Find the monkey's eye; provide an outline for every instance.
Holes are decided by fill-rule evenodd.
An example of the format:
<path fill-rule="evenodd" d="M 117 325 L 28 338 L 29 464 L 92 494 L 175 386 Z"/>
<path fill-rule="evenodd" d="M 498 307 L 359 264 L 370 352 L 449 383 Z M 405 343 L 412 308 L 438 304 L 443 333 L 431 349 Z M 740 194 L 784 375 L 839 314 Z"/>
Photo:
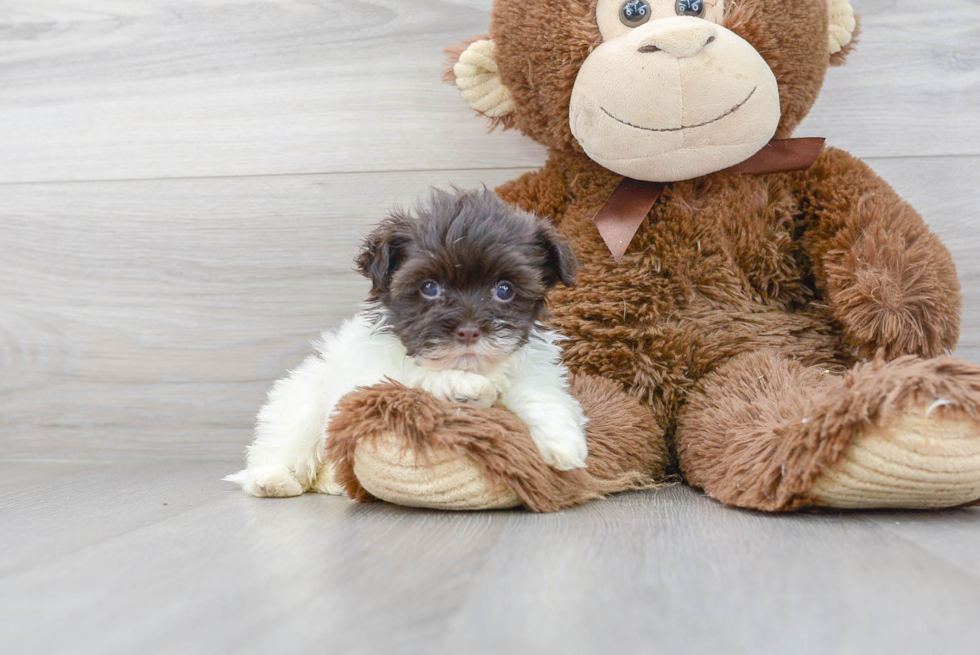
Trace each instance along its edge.
<path fill-rule="evenodd" d="M 493 294 L 495 298 L 501 301 L 509 301 L 515 296 L 515 290 L 512 284 L 506 281 L 502 281 L 497 284 L 493 290 Z"/>
<path fill-rule="evenodd" d="M 629 0 L 621 6 L 619 14 L 621 22 L 628 27 L 636 27 L 645 23 L 650 19 L 651 13 L 650 3 L 645 0 Z"/>
<path fill-rule="evenodd" d="M 430 280 L 424 282 L 421 287 L 421 293 L 425 298 L 434 299 L 441 295 L 441 287 L 435 282 Z"/>
<path fill-rule="evenodd" d="M 703 17 L 705 10 L 705 5 L 704 0 L 677 0 L 675 4 L 675 10 L 678 16 L 682 16 Z"/>

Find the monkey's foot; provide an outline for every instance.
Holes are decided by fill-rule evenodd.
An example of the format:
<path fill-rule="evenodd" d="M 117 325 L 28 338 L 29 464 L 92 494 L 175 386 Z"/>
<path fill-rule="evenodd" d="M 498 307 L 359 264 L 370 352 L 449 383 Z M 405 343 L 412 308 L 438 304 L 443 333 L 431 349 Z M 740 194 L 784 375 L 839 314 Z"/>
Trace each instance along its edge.
<path fill-rule="evenodd" d="M 667 459 L 662 433 L 649 411 L 623 392 L 617 383 L 588 376 L 571 376 L 571 390 L 590 419 L 586 427 L 589 454 L 586 468 L 559 472 L 545 462 L 526 425 L 505 408 L 446 403 L 425 392 L 390 382 L 355 391 L 342 399 L 330 423 L 323 462 L 331 467 L 336 482 L 352 498 L 363 501 L 375 498 L 402 505 L 453 510 L 501 509 L 522 506 L 534 512 L 554 512 L 622 491 L 651 486 L 663 475 Z"/>
<path fill-rule="evenodd" d="M 815 505 L 842 508 L 887 508 L 932 509 L 964 505 L 980 498 L 980 423 L 967 415 L 942 406 L 942 400 L 931 406 L 910 409 L 894 417 L 884 425 L 869 427 L 854 439 L 837 462 L 821 474 L 809 493 Z"/>
<path fill-rule="evenodd" d="M 522 502 L 508 486 L 490 483 L 484 469 L 470 458 L 453 451 L 436 451 L 424 459 L 405 445 L 404 440 L 390 432 L 384 432 L 375 438 L 358 444 L 354 458 L 353 471 L 362 487 L 374 497 L 401 505 L 452 510 L 482 510 L 518 507 Z"/>

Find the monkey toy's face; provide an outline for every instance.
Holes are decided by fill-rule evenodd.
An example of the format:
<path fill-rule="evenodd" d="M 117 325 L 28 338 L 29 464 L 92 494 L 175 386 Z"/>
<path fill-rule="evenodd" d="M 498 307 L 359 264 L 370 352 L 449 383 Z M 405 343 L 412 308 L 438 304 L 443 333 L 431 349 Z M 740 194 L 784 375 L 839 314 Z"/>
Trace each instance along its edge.
<path fill-rule="evenodd" d="M 570 130 L 588 156 L 602 166 L 628 177 L 666 182 L 692 178 L 739 164 L 760 150 L 774 135 L 780 119 L 779 89 L 773 72 L 755 48 L 722 25 L 725 10 L 723 0 L 597 0 L 596 19 L 603 41 L 585 60 L 574 84 L 570 105 Z"/>
<path fill-rule="evenodd" d="M 607 169 L 634 179 L 668 182 L 694 178 L 740 164 L 764 147 L 775 136 L 786 137 L 814 103 L 828 65 L 842 62 L 857 26 L 848 0 L 496 0 L 490 38 L 472 44 L 453 69 L 458 87 L 473 107 L 505 126 L 514 126 L 548 146 L 582 152 Z"/>

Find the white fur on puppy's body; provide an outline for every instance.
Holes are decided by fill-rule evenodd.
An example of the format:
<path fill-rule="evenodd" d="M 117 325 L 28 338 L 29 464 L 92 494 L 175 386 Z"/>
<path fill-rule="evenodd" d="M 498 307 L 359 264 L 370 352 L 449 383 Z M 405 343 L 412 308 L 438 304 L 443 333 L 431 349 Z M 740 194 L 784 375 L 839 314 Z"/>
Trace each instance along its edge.
<path fill-rule="evenodd" d="M 560 336 L 555 332 L 534 330 L 528 343 L 491 370 L 478 373 L 453 369 L 437 370 L 420 365 L 408 355 L 404 346 L 393 332 L 382 328 L 371 314 L 363 311 L 334 331 L 325 332 L 315 346 L 316 351 L 286 377 L 275 382 L 267 402 L 258 415 L 255 440 L 248 449 L 245 470 L 225 478 L 255 496 L 280 497 L 295 496 L 309 490 L 342 495 L 328 467 L 321 470 L 323 440 L 328 437 L 325 429 L 339 399 L 356 388 L 373 385 L 387 378 L 410 387 L 423 389 L 444 400 L 489 406 L 497 402 L 508 408 L 529 427 L 530 435 L 547 463 L 560 471 L 586 467 L 587 447 L 584 428 L 587 421 L 578 402 L 569 394 L 565 368 L 561 361 Z"/>

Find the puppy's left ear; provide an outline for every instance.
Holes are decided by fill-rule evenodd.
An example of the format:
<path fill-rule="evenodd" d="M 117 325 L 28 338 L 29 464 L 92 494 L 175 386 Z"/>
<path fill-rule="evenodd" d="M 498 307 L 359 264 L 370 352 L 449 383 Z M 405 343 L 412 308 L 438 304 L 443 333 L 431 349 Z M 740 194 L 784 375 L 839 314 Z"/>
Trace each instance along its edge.
<path fill-rule="evenodd" d="M 399 220 L 389 218 L 381 223 L 374 231 L 367 236 L 355 261 L 357 271 L 372 281 L 372 295 L 381 295 L 387 293 L 390 287 L 391 279 L 403 259 L 405 246 L 407 242 L 406 238 L 398 233 Z"/>
<path fill-rule="evenodd" d="M 551 288 L 560 283 L 566 286 L 571 286 L 575 280 L 575 273 L 578 263 L 572 247 L 549 226 L 541 222 L 537 228 L 536 239 L 539 247 L 544 255 L 543 274 L 543 282 L 547 288 Z"/>

